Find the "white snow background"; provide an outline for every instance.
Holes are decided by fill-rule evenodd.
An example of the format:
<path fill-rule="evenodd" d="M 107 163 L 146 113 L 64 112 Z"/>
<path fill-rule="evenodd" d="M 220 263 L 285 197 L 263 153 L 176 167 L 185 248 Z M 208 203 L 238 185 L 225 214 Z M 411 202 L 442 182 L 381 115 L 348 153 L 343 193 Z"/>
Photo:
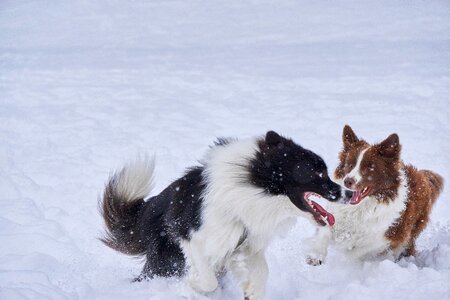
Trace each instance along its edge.
<path fill-rule="evenodd" d="M 323 156 L 331 171 L 336 166 L 343 124 L 351 124 L 358 135 L 372 142 L 379 142 L 393 132 L 398 133 L 403 147 L 403 159 L 417 167 L 431 169 L 449 179 L 450 127 L 450 3 L 445 1 L 162 1 L 57 1 L 1 0 L 0 5 L 0 299 L 240 299 L 242 294 L 230 275 L 225 278 L 220 289 L 206 296 L 195 293 L 182 280 L 158 279 L 147 282 L 129 283 L 140 272 L 141 262 L 110 250 L 98 241 L 103 225 L 97 209 L 97 201 L 110 172 L 140 152 L 155 154 L 157 163 L 155 194 L 179 176 L 186 167 L 196 164 L 216 136 L 249 137 L 274 129 Z M 304 264 L 303 240 L 313 234 L 314 228 L 308 221 L 300 220 L 284 239 L 276 239 L 267 252 L 270 271 L 266 299 L 450 299 L 450 193 L 447 187 L 435 206 L 430 224 L 418 241 L 419 257 L 395 263 L 391 261 L 357 263 L 332 250 L 325 266 L 313 267 Z"/>

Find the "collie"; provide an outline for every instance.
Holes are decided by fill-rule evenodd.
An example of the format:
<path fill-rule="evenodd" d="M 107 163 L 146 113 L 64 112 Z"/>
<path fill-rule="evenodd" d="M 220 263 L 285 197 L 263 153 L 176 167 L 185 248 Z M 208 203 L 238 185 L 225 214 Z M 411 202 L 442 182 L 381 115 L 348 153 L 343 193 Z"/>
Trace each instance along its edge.
<path fill-rule="evenodd" d="M 331 205 L 327 208 L 336 218 L 336 223 L 331 229 L 319 230 L 312 242 L 307 262 L 314 265 L 322 263 L 327 253 L 328 244 L 332 241 L 339 246 L 348 254 L 359 259 L 370 259 L 382 257 L 388 257 L 397 260 L 403 256 L 412 256 L 416 254 L 415 243 L 417 238 L 427 225 L 432 207 L 443 188 L 443 178 L 436 173 L 426 170 L 419 170 L 412 166 L 404 164 L 400 158 L 401 147 L 398 134 L 392 134 L 379 144 L 371 145 L 356 136 L 351 127 L 347 125 L 343 131 L 343 148 L 339 156 L 340 162 L 335 172 L 336 181 L 354 192 L 349 205 Z"/>
<path fill-rule="evenodd" d="M 244 296 L 249 299 L 263 299 L 268 270 L 264 251 L 274 235 L 289 228 L 298 216 L 305 217 L 322 226 L 335 224 L 334 217 L 319 205 L 307 198 L 314 193 L 330 201 L 343 200 L 341 186 L 330 180 L 325 163 L 318 155 L 270 130 L 265 136 L 246 140 L 220 139 L 209 150 L 200 165 L 189 169 L 182 177 L 172 183 L 158 195 L 149 198 L 153 179 L 153 161 L 139 160 L 126 166 L 120 171 L 112 175 L 107 184 L 100 204 L 106 227 L 106 235 L 102 240 L 107 246 L 129 255 L 145 256 L 146 261 L 139 280 L 156 276 L 185 276 L 192 287 L 201 292 L 211 292 L 218 286 L 217 273 L 229 270 L 236 276 L 243 290 Z"/>

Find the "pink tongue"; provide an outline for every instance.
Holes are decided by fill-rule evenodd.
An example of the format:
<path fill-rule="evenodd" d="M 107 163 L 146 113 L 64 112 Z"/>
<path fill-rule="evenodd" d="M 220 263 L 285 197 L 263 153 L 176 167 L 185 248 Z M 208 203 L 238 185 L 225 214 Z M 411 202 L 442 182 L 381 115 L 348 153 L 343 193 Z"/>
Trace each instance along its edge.
<path fill-rule="evenodd" d="M 327 221 L 330 226 L 333 226 L 335 222 L 335 219 L 333 215 L 327 211 L 321 206 L 317 203 L 313 201 L 311 201 L 313 204 L 314 208 L 318 211 L 319 211 L 322 216 L 326 216 Z"/>
<path fill-rule="evenodd" d="M 350 204 L 354 204 L 352 205 L 358 204 L 361 200 L 361 192 L 357 191 L 355 191 L 354 190 L 353 195 L 350 201 Z"/>

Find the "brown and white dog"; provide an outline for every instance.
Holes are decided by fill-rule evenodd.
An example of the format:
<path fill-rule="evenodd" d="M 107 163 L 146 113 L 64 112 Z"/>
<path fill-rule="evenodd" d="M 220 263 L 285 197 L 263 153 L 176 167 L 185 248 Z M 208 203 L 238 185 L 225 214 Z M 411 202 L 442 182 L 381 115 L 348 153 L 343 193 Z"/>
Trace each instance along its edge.
<path fill-rule="evenodd" d="M 432 207 L 443 188 L 443 178 L 439 175 L 427 170 L 419 170 L 410 165 L 405 165 L 400 158 L 401 147 L 398 134 L 392 134 L 379 144 L 371 145 L 356 136 L 350 126 L 346 125 L 343 131 L 343 148 L 339 155 L 340 163 L 335 171 L 335 180 L 354 192 L 349 205 L 330 204 L 327 210 L 335 216 L 335 224 L 331 227 L 320 228 L 311 246 L 307 262 L 314 265 L 321 264 L 326 257 L 328 245 L 332 241 L 352 257 L 359 259 L 368 259 L 380 257 L 389 257 L 393 259 L 398 259 L 403 256 L 414 256 L 416 252 L 415 247 L 415 241 L 428 223 Z"/>

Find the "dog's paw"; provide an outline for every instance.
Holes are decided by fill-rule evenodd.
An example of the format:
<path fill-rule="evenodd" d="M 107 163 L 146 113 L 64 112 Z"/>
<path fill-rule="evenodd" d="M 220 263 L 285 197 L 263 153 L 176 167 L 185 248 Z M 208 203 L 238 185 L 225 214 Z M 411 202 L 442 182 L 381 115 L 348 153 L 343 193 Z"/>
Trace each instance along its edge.
<path fill-rule="evenodd" d="M 206 276 L 202 277 L 196 276 L 191 276 L 188 280 L 189 283 L 192 288 L 197 291 L 201 293 L 208 293 L 214 291 L 218 286 L 218 282 L 215 276 Z"/>
<path fill-rule="evenodd" d="M 258 293 L 255 293 L 251 291 L 245 291 L 244 294 L 244 300 L 261 300 L 263 299 L 261 295 L 258 295 Z"/>
<path fill-rule="evenodd" d="M 305 260 L 307 264 L 314 266 L 318 266 L 323 264 L 323 259 L 311 256 L 307 256 Z"/>
<path fill-rule="evenodd" d="M 243 287 L 244 300 L 260 300 L 264 299 L 265 290 L 264 286 L 258 285 L 260 284 L 255 284 L 251 282 L 247 282 L 241 285 L 242 289 Z"/>

